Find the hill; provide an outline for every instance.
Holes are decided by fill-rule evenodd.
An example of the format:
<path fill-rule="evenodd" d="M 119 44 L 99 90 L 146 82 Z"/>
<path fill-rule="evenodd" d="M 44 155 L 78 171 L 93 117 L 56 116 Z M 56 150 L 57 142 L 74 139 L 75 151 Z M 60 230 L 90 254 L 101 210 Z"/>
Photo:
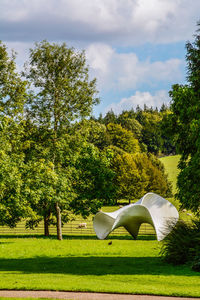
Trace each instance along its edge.
<path fill-rule="evenodd" d="M 178 168 L 177 168 L 180 157 L 180 155 L 175 155 L 173 156 L 168 156 L 160 158 L 160 160 L 164 165 L 166 172 L 168 175 L 169 181 L 172 182 L 173 192 L 174 194 L 176 191 L 176 187 L 177 177 L 179 172 Z"/>

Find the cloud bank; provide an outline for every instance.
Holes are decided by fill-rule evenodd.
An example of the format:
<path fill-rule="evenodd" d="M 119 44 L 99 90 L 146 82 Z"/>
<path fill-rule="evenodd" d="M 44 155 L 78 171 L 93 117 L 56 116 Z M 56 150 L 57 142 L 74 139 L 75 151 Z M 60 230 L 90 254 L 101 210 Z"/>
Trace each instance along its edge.
<path fill-rule="evenodd" d="M 196 27 L 196 23 L 199 19 L 200 5 L 199 0 L 144 0 L 41 0 L 0 0 L 0 39 L 8 45 L 9 49 L 14 48 L 20 54 L 17 58 L 18 69 L 21 71 L 23 63 L 28 59 L 28 49 L 33 47 L 34 42 L 46 39 L 50 42 L 65 42 L 70 46 L 80 49 L 85 49 L 91 77 L 96 77 L 100 93 L 106 96 L 101 107 L 107 110 L 111 108 L 117 112 L 128 107 L 134 107 L 138 104 L 142 106 L 145 102 L 148 106 L 159 106 L 163 102 L 169 101 L 166 90 L 174 83 L 183 82 L 184 74 L 183 68 L 185 64 L 183 57 L 179 55 L 179 51 L 168 51 L 170 46 L 179 42 L 181 44 L 180 51 L 184 52 L 183 45 L 188 40 L 192 40 Z M 146 44 L 154 53 L 154 59 L 144 51 L 141 56 L 138 49 L 144 49 Z M 158 52 L 163 46 L 168 47 L 164 54 Z M 121 95 L 115 99 L 108 95 Z M 156 44 L 157 48 L 153 49 Z"/>
<path fill-rule="evenodd" d="M 199 17 L 200 5 L 200 0 L 193 0 L 190 5 L 187 0 L 92 0 L 47 0 L 14 0 L 10 1 L 6 0 L 1 0 L 0 19 L 0 29 L 1 39 L 7 41 L 26 41 L 46 39 L 56 41 L 60 40 L 81 41 L 85 42 L 105 41 L 113 44 L 120 43 L 125 46 L 132 45 L 143 44 L 144 42 L 161 43 L 175 42 L 191 38 L 194 31 L 194 27 Z"/>
<path fill-rule="evenodd" d="M 174 80 L 178 80 L 182 79 L 181 66 L 182 68 L 183 62 L 179 59 L 174 58 L 164 61 L 158 61 L 152 62 L 148 59 L 143 61 L 139 60 L 137 56 L 134 52 L 128 53 L 117 53 L 113 48 L 108 45 L 104 44 L 91 44 L 86 50 L 86 55 L 93 75 L 97 77 L 100 87 L 108 90 L 111 89 L 124 90 L 141 88 L 142 84 L 147 84 L 152 87 L 158 85 L 159 87 L 159 83 L 163 81 L 173 82 Z"/>

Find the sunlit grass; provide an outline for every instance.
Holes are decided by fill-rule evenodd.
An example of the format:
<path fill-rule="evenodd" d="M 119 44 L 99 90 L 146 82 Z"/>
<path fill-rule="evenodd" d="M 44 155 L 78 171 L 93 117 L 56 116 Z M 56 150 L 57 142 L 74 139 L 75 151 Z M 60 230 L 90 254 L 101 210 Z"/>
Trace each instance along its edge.
<path fill-rule="evenodd" d="M 168 173 L 168 178 L 171 183 L 172 183 L 173 193 L 177 192 L 176 191 L 176 187 L 177 177 L 179 173 L 179 171 L 177 167 L 180 159 L 180 155 L 176 155 L 172 156 L 168 156 L 160 158 L 160 160 L 164 165 L 167 175 Z"/>
<path fill-rule="evenodd" d="M 165 295 L 188 296 L 200 296 L 200 278 L 199 274 L 191 270 L 189 266 L 174 267 L 163 262 L 159 256 L 160 243 L 155 240 L 139 240 L 135 241 L 130 239 L 126 240 L 120 240 L 116 237 L 108 240 L 97 240 L 93 237 L 81 238 L 75 237 L 67 238 L 62 241 L 58 241 L 54 239 L 47 239 L 41 238 L 0 238 L 0 289 L 5 289 L 60 290 L 83 291 L 106 292 Z M 112 240 L 111 246 L 107 243 Z"/>

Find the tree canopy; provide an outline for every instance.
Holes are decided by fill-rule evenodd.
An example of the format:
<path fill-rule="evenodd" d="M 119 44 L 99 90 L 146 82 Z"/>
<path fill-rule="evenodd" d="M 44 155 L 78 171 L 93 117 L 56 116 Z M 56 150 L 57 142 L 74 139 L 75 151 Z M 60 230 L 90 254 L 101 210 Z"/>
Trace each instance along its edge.
<path fill-rule="evenodd" d="M 200 23 L 197 23 L 198 28 L 196 33 L 194 43 L 186 42 L 186 48 L 187 52 L 186 56 L 187 66 L 187 85 L 174 84 L 170 93 L 172 99 L 171 106 L 172 113 L 168 117 L 168 132 L 175 137 L 178 151 L 181 155 L 181 159 L 179 165 L 180 172 L 179 174 L 177 183 L 178 189 L 177 197 L 179 198 L 183 208 L 191 209 L 196 214 L 200 215 L 200 171 L 199 173 L 200 167 L 200 34 L 199 36 L 200 28 Z"/>
<path fill-rule="evenodd" d="M 21 219 L 25 217 L 27 227 L 34 228 L 43 219 L 45 235 L 49 235 L 49 224 L 57 225 L 57 237 L 62 240 L 62 225 L 69 220 L 72 214 L 80 214 L 84 217 L 94 213 L 105 204 L 110 205 L 116 203 L 120 199 L 130 201 L 140 197 L 146 192 L 153 191 L 165 196 L 170 195 L 170 186 L 162 166 L 154 155 L 162 152 L 165 138 L 164 133 L 160 124 L 168 111 L 164 106 L 160 112 L 146 106 L 142 109 L 126 111 L 117 116 L 111 111 L 104 116 L 100 115 L 98 119 L 91 116 L 93 106 L 99 102 L 96 86 L 96 79 L 90 79 L 84 51 L 79 52 L 72 48 L 68 48 L 66 44 L 55 44 L 43 41 L 30 48 L 30 56 L 22 76 L 16 71 L 14 51 L 9 57 L 5 44 L 0 43 L 0 185 L 1 189 L 0 198 L 0 225 L 5 224 L 14 227 Z"/>

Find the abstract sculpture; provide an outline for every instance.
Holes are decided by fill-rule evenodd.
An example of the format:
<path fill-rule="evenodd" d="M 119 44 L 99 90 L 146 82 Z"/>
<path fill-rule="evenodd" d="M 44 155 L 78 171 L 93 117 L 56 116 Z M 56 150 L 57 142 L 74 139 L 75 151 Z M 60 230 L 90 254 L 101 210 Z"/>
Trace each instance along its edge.
<path fill-rule="evenodd" d="M 149 223 L 154 227 L 158 241 L 162 240 L 172 229 L 175 225 L 178 220 L 179 216 L 177 209 L 168 201 L 160 196 L 154 193 L 146 193 L 140 200 L 133 204 L 127 205 L 111 213 L 99 212 L 95 215 L 93 222 L 94 229 L 98 238 L 100 239 L 104 239 L 115 229 L 123 225 L 127 231 L 136 239 L 139 231 L 140 225 L 143 223 Z"/>

